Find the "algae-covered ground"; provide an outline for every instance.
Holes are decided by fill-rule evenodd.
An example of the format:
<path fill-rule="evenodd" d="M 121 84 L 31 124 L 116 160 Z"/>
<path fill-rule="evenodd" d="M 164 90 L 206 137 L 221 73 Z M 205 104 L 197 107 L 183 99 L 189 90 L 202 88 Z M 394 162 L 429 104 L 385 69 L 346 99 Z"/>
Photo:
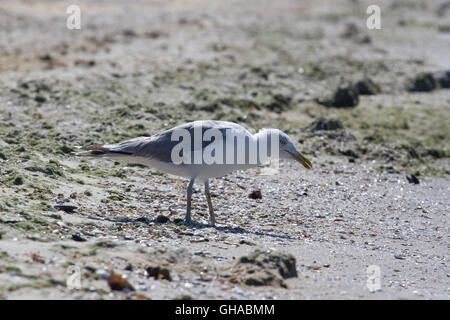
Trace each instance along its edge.
<path fill-rule="evenodd" d="M 81 9 L 81 30 L 69 30 L 66 25 L 68 1 L 19 1 L 0 3 L 0 297 L 8 299 L 33 298 L 58 299 L 174 299 L 179 298 L 228 299 L 413 298 L 428 299 L 449 298 L 448 235 L 450 152 L 450 56 L 449 15 L 438 1 L 293 1 L 222 1 L 190 0 L 158 1 L 77 1 Z M 78 148 L 96 143 L 111 143 L 159 132 L 178 124 L 199 119 L 231 120 L 255 131 L 265 127 L 277 127 L 289 134 L 315 165 L 310 172 L 294 163 L 282 163 L 277 175 L 267 175 L 259 169 L 235 173 L 211 182 L 213 201 L 217 214 L 218 228 L 210 228 L 202 186 L 195 186 L 192 226 L 183 225 L 186 181 L 137 164 L 80 158 L 72 155 Z M 366 8 L 373 3 L 381 7 L 381 30 L 368 30 Z M 380 290 L 370 290 L 368 266 L 380 267 Z M 80 274 L 81 286 L 71 286 L 72 272 Z M 248 194 L 259 189 L 263 199 L 252 199 Z M 357 89 L 361 81 L 372 90 Z M 336 106 L 343 93 L 345 106 Z M 129 285 L 119 285 L 124 278 Z"/>

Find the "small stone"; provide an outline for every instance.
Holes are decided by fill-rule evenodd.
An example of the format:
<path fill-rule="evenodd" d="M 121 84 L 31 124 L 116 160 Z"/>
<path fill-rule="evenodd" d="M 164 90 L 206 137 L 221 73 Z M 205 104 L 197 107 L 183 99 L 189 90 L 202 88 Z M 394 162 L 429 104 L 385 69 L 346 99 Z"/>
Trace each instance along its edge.
<path fill-rule="evenodd" d="M 31 257 L 34 262 L 40 263 L 44 264 L 45 263 L 45 259 L 41 256 L 35 253 L 31 253 Z"/>
<path fill-rule="evenodd" d="M 412 184 L 419 184 L 420 182 L 416 175 L 412 174 L 410 176 L 406 176 L 408 182 Z"/>
<path fill-rule="evenodd" d="M 338 88 L 334 95 L 332 103 L 332 106 L 337 108 L 342 107 L 354 107 L 358 105 L 359 101 L 359 99 L 357 91 L 351 86 L 346 86 L 348 87 L 342 87 Z"/>
<path fill-rule="evenodd" d="M 162 279 L 166 280 L 171 281 L 172 279 L 170 275 L 170 270 L 166 268 L 158 266 L 149 266 L 146 270 L 148 274 L 148 277 L 152 277 L 157 280 L 162 280 Z"/>
<path fill-rule="evenodd" d="M 95 272 L 95 274 L 99 277 L 104 280 L 106 280 L 110 277 L 109 276 L 108 272 L 102 269 L 97 270 L 93 269 L 93 270 L 95 270 L 90 272 Z"/>
<path fill-rule="evenodd" d="M 343 129 L 344 127 L 342 123 L 339 119 L 335 118 L 318 118 L 320 119 L 316 120 L 309 125 L 306 129 L 308 131 L 329 131 L 334 130 Z"/>
<path fill-rule="evenodd" d="M 248 240 L 241 240 L 240 239 L 239 244 L 243 244 L 251 246 L 256 246 L 256 244 Z"/>
<path fill-rule="evenodd" d="M 380 89 L 371 79 L 367 78 L 366 78 L 359 81 L 354 85 L 356 89 L 360 95 L 374 95 L 380 93 Z"/>
<path fill-rule="evenodd" d="M 346 150 L 338 150 L 341 154 L 354 159 L 359 158 L 359 156 L 354 150 L 348 149 Z"/>
<path fill-rule="evenodd" d="M 195 299 L 191 296 L 187 294 L 183 294 L 175 298 L 175 300 L 193 300 Z"/>
<path fill-rule="evenodd" d="M 446 154 L 444 150 L 432 149 L 428 149 L 426 152 L 426 154 L 435 158 L 445 158 L 446 156 Z"/>
<path fill-rule="evenodd" d="M 145 34 L 148 38 L 154 39 L 158 38 L 162 36 L 166 36 L 166 34 L 158 30 L 154 30 L 156 31 L 150 31 Z"/>
<path fill-rule="evenodd" d="M 64 154 L 68 154 L 74 151 L 72 148 L 66 145 L 64 145 L 60 147 L 60 151 L 64 153 Z"/>
<path fill-rule="evenodd" d="M 265 103 L 262 105 L 271 111 L 279 113 L 286 110 L 290 109 L 290 105 L 292 98 L 288 96 L 286 96 L 279 94 L 277 94 L 272 97 L 272 100 L 267 103 Z"/>
<path fill-rule="evenodd" d="M 449 71 L 441 72 L 436 74 L 435 76 L 440 87 L 446 89 L 450 88 L 450 69 Z"/>
<path fill-rule="evenodd" d="M 408 91 L 413 92 L 427 92 L 432 91 L 437 88 L 437 83 L 435 78 L 434 78 L 433 74 L 429 73 L 421 73 L 411 80 L 408 86 Z"/>
<path fill-rule="evenodd" d="M 170 221 L 171 220 L 167 217 L 163 215 L 158 215 L 156 219 L 156 222 L 161 223 L 166 223 Z"/>
<path fill-rule="evenodd" d="M 320 99 L 315 100 L 320 104 L 321 104 L 327 107 L 343 108 L 356 107 L 359 102 L 359 96 L 358 92 L 354 86 L 350 84 L 346 85 L 340 86 L 334 92 L 331 99 L 322 100 Z"/>
<path fill-rule="evenodd" d="M 46 98 L 42 96 L 38 96 L 40 95 L 36 96 L 34 100 L 39 103 L 42 103 L 46 101 Z"/>
<path fill-rule="evenodd" d="M 72 237 L 73 240 L 79 242 L 83 242 L 88 241 L 79 234 L 73 234 Z"/>
<path fill-rule="evenodd" d="M 14 180 L 13 179 L 13 184 L 16 185 L 22 185 L 24 181 L 23 177 L 19 176 L 16 176 Z"/>
<path fill-rule="evenodd" d="M 140 217 L 134 220 L 137 222 L 141 222 L 147 224 L 151 221 L 147 218 L 145 217 Z"/>
<path fill-rule="evenodd" d="M 255 199 L 262 199 L 262 194 L 260 190 L 256 190 L 252 191 L 249 195 L 249 198 L 257 200 Z"/>
<path fill-rule="evenodd" d="M 297 277 L 296 264 L 295 257 L 289 254 L 278 252 L 256 250 L 248 255 L 240 257 L 238 261 L 232 270 L 236 281 L 243 283 L 250 286 L 275 286 L 287 288 L 287 286 L 283 279 L 294 277 Z"/>
<path fill-rule="evenodd" d="M 137 35 L 135 31 L 131 29 L 126 29 L 122 31 L 122 34 L 126 37 L 136 37 Z"/>
<path fill-rule="evenodd" d="M 111 273 L 108 278 L 107 281 L 108 284 L 111 289 L 112 290 L 121 291 L 125 290 L 134 291 L 134 289 L 132 285 L 125 279 L 119 274 L 115 273 Z"/>
<path fill-rule="evenodd" d="M 54 206 L 54 208 L 58 210 L 61 210 L 67 213 L 72 213 L 79 207 L 72 205 L 59 204 Z"/>
<path fill-rule="evenodd" d="M 100 241 L 95 243 L 94 246 L 101 248 L 113 248 L 117 247 L 117 244 L 113 242 L 108 240 L 103 240 L 105 241 Z"/>
<path fill-rule="evenodd" d="M 39 57 L 41 61 L 51 61 L 53 59 L 50 54 L 46 53 L 48 54 L 45 54 Z"/>
<path fill-rule="evenodd" d="M 125 270 L 129 271 L 133 271 L 133 267 L 131 263 L 129 263 L 125 268 Z"/>

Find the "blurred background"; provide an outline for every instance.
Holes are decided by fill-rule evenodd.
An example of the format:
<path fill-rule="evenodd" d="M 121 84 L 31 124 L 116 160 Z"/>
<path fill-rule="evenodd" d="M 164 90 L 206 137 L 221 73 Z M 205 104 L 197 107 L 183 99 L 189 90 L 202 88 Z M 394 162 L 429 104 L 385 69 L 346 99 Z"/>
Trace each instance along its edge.
<path fill-rule="evenodd" d="M 95 141 L 120 140 L 199 118 L 237 121 L 253 128 L 277 126 L 297 136 L 310 154 L 324 151 L 334 154 L 346 153 L 355 159 L 360 156 L 383 159 L 409 169 L 421 156 L 440 160 L 448 155 L 449 76 L 450 62 L 449 1 L 347 1 L 263 1 L 216 1 L 194 0 L 152 1 L 78 1 L 80 29 L 68 29 L 72 11 L 66 12 L 72 1 L 17 1 L 2 1 L 0 9 L 0 55 L 1 113 L 3 118 L 10 119 L 23 136 L 31 130 L 57 132 L 57 141 L 80 145 Z M 317 131 L 318 120 L 319 126 L 347 128 L 338 140 L 325 141 L 307 131 Z M 381 29 L 369 30 L 367 9 L 371 4 L 380 7 Z M 51 148 L 47 139 L 42 147 L 38 138 L 35 149 Z M 434 171 L 426 165 L 422 170 Z"/>

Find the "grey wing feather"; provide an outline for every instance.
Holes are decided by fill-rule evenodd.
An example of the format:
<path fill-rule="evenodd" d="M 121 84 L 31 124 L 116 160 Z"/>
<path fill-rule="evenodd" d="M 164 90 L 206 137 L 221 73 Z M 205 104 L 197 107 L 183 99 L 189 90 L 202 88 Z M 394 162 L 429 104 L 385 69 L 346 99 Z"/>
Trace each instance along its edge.
<path fill-rule="evenodd" d="M 248 131 L 238 124 L 223 121 L 203 120 L 201 121 L 196 121 L 184 124 L 163 132 L 150 137 L 140 137 L 122 142 L 114 145 L 104 145 L 112 151 L 130 154 L 130 155 L 140 157 L 150 158 L 165 162 L 172 162 L 172 150 L 180 141 L 178 140 L 172 141 L 172 134 L 177 130 L 186 130 L 190 133 L 191 139 L 191 146 L 192 150 L 194 146 L 194 128 L 200 126 L 202 127 L 202 136 L 205 131 L 212 128 L 220 130 L 225 137 L 225 130 L 230 129 L 245 130 L 247 133 Z M 202 149 L 214 141 L 202 141 Z"/>
<path fill-rule="evenodd" d="M 174 147 L 170 145 L 170 135 L 168 140 L 160 134 L 150 137 L 140 137 L 122 142 L 118 144 L 110 145 L 105 145 L 110 151 L 123 153 L 132 156 L 149 158 L 153 158 L 162 161 L 166 162 L 170 161 L 172 147 Z M 175 145 L 176 141 L 173 141 L 174 145 Z"/>

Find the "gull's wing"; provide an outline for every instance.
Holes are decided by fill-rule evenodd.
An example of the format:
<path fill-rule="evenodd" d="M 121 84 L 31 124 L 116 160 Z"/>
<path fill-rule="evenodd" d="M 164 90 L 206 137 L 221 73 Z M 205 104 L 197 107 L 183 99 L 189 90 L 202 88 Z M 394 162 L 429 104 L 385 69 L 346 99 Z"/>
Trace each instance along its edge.
<path fill-rule="evenodd" d="M 179 140 L 172 141 L 172 135 L 178 130 L 185 130 L 190 133 L 191 141 L 191 151 L 194 152 L 200 145 L 202 150 L 208 145 L 216 141 L 203 141 L 202 137 L 205 131 L 209 129 L 216 129 L 221 131 L 223 137 L 226 136 L 226 130 L 236 130 L 246 135 L 252 135 L 246 129 L 239 125 L 234 123 L 223 121 L 203 120 L 201 121 L 195 121 L 178 126 L 150 137 L 140 137 L 122 142 L 118 144 L 107 145 L 99 146 L 107 151 L 107 153 L 124 154 L 131 156 L 141 157 L 158 160 L 164 162 L 172 162 L 172 149 L 181 141 Z M 201 127 L 202 131 L 201 135 L 195 134 L 195 129 Z"/>

